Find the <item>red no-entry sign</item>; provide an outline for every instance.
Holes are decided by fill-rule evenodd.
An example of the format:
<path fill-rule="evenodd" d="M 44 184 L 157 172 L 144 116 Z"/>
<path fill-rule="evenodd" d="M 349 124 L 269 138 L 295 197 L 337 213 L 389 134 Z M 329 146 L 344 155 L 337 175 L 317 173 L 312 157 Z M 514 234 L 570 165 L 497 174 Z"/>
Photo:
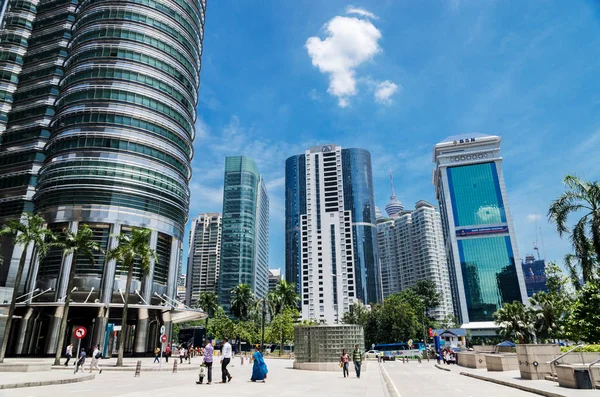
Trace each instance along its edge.
<path fill-rule="evenodd" d="M 167 338 L 166 334 L 163 334 L 160 339 L 162 343 L 166 343 L 167 342 Z"/>
<path fill-rule="evenodd" d="M 79 339 L 83 339 L 86 335 L 87 334 L 87 330 L 86 328 L 82 326 L 79 326 L 75 329 L 74 334 L 75 338 Z"/>

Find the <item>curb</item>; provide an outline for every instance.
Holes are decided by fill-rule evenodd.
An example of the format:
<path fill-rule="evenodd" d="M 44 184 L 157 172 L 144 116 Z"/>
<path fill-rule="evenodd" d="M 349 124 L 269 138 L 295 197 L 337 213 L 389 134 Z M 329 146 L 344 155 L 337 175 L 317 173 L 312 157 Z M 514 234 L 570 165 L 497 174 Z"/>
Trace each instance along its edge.
<path fill-rule="evenodd" d="M 7 384 L 0 384 L 0 389 L 10 389 L 31 387 L 35 387 L 53 385 L 66 384 L 77 383 L 91 380 L 95 379 L 96 374 L 92 374 L 75 378 L 71 378 L 54 380 L 33 382 L 26 382 Z"/>
<path fill-rule="evenodd" d="M 387 396 L 392 397 L 401 397 L 397 389 L 390 379 L 388 374 L 384 367 L 380 363 L 379 367 L 387 390 Z"/>
<path fill-rule="evenodd" d="M 461 375 L 485 381 L 517 389 L 531 393 L 548 397 L 567 397 L 567 396 L 560 394 L 541 390 L 513 383 L 491 378 L 465 372 L 460 372 L 460 376 Z"/>
<path fill-rule="evenodd" d="M 435 367 L 439 369 L 445 371 L 450 372 L 452 371 L 448 368 L 445 368 L 437 364 L 435 364 Z"/>
<path fill-rule="evenodd" d="M 136 366 L 117 367 L 113 366 L 112 367 L 100 366 L 103 371 L 118 372 L 135 372 Z M 167 367 L 163 366 L 162 368 L 154 367 L 146 367 L 142 366 L 142 372 L 172 372 L 172 366 Z M 194 370 L 198 371 L 200 365 L 190 366 L 179 366 L 178 364 L 177 371 L 190 371 Z M 54 371 L 66 370 L 69 368 L 64 368 L 64 366 L 53 366 L 51 369 Z M 69 370 L 72 372 L 72 368 Z"/>

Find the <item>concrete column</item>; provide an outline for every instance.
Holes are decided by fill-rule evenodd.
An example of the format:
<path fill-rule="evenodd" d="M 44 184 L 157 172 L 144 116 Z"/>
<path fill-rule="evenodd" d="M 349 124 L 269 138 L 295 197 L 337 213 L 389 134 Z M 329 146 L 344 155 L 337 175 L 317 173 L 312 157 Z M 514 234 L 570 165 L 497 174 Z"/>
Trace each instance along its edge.
<path fill-rule="evenodd" d="M 148 309 L 140 308 L 138 311 L 138 318 L 136 326 L 135 345 L 134 350 L 134 354 L 138 354 L 145 353 L 146 349 L 148 334 Z"/>
<path fill-rule="evenodd" d="M 171 312 L 169 311 L 163 311 L 161 317 L 162 315 L 163 324 L 165 327 L 165 332 L 167 336 L 167 340 L 169 344 L 171 342 L 173 338 L 172 331 L 171 316 Z"/>
<path fill-rule="evenodd" d="M 23 355 L 26 341 L 29 334 L 28 329 L 30 325 L 30 319 L 34 311 L 30 306 L 25 314 L 21 319 L 19 326 L 19 330 L 16 335 L 14 349 L 14 354 L 19 355 Z"/>
<path fill-rule="evenodd" d="M 60 299 L 66 296 L 69 279 L 69 275 L 73 261 L 73 254 L 69 254 L 65 256 L 64 255 L 59 280 L 57 284 L 56 296 L 56 300 Z M 68 229 L 74 233 L 77 233 L 78 229 L 78 221 L 69 222 Z"/>
<path fill-rule="evenodd" d="M 45 350 L 45 354 L 50 355 L 54 355 L 56 352 L 56 347 L 60 329 L 60 325 L 64 310 L 63 304 L 56 307 L 54 316 L 50 320 L 49 328 L 48 329 L 46 345 Z M 70 331 L 67 327 L 67 333 Z"/>
<path fill-rule="evenodd" d="M 105 265 L 103 277 L 102 291 L 100 295 L 100 301 L 105 304 L 109 304 L 111 302 L 114 283 L 116 270 L 116 260 L 112 259 L 114 260 L 107 261 Z M 108 242 L 107 251 L 114 248 L 118 246 L 118 240 L 117 236 L 121 233 L 121 225 L 117 223 L 112 225 L 111 235 Z"/>
<path fill-rule="evenodd" d="M 102 350 L 104 343 L 106 328 L 108 322 L 108 318 L 106 314 L 108 311 L 108 309 L 103 307 L 99 307 L 95 323 L 94 331 L 92 337 L 92 346 L 96 345 L 100 345 L 100 350 Z"/>
<path fill-rule="evenodd" d="M 177 238 L 173 237 L 172 241 L 171 250 L 171 255 L 170 260 L 167 287 L 167 295 L 171 298 L 175 298 L 176 293 L 178 272 L 178 267 L 180 252 L 180 242 Z"/>
<path fill-rule="evenodd" d="M 152 295 L 154 272 L 155 261 L 152 259 L 149 269 L 148 273 L 144 276 L 143 281 L 141 295 L 146 302 L 150 303 Z M 156 250 L 157 245 L 158 233 L 157 231 L 152 231 L 150 238 L 150 246 L 152 250 Z"/>
<path fill-rule="evenodd" d="M 26 283 L 26 291 L 29 292 L 33 291 L 36 288 L 37 278 L 39 267 L 39 258 L 37 255 L 37 249 L 35 249 L 32 254 L 33 255 L 32 259 L 32 263 L 30 267 Z M 31 294 L 34 295 L 36 294 Z"/>

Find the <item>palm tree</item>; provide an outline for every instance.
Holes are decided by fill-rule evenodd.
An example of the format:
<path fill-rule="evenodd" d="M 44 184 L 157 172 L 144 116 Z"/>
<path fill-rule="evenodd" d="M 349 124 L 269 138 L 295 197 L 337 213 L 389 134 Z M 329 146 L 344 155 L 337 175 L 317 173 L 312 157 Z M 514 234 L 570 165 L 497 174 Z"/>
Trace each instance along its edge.
<path fill-rule="evenodd" d="M 118 353 L 117 366 L 123 366 L 123 359 L 127 319 L 128 303 L 134 267 L 134 263 L 138 260 L 142 271 L 146 274 L 149 270 L 151 263 L 157 259 L 156 253 L 150 246 L 150 242 L 151 230 L 146 228 L 133 227 L 131 233 L 121 233 L 118 237 L 118 246 L 110 250 L 107 256 L 107 260 L 114 259 L 128 269 L 124 299 L 121 327 L 121 331 L 119 334 L 119 349 Z"/>
<path fill-rule="evenodd" d="M 529 311 L 521 302 L 516 301 L 512 303 L 506 303 L 493 314 L 494 321 L 499 327 L 498 333 L 504 338 L 508 338 L 514 335 L 521 343 L 529 343 L 535 336 L 534 328 Z"/>
<path fill-rule="evenodd" d="M 565 320 L 570 303 L 567 297 L 551 293 L 539 292 L 530 297 L 529 301 L 533 308 L 532 311 L 536 334 L 541 338 L 554 340 L 560 338 L 564 332 L 564 328 L 562 324 Z"/>
<path fill-rule="evenodd" d="M 9 308 L 2 344 L 0 348 L 0 364 L 4 359 L 16 304 L 29 245 L 34 244 L 36 256 L 39 258 L 46 256 L 48 244 L 54 237 L 53 233 L 44 227 L 45 221 L 41 216 L 28 213 L 23 213 L 20 220 L 10 220 L 0 231 L 0 236 L 12 236 L 14 245 L 21 245 L 23 248 L 16 274 L 12 298 Z M 31 260 L 35 260 L 35 254 Z"/>
<path fill-rule="evenodd" d="M 294 283 L 289 283 L 285 280 L 281 280 L 276 286 L 274 290 L 275 295 L 278 297 L 281 312 L 285 308 L 292 308 L 297 309 L 299 297 L 296 291 L 296 287 Z"/>
<path fill-rule="evenodd" d="M 249 318 L 250 310 L 253 305 L 255 300 L 253 292 L 248 284 L 239 284 L 231 290 L 230 310 L 233 315 L 241 321 L 245 321 Z"/>
<path fill-rule="evenodd" d="M 548 214 L 550 220 L 556 224 L 557 231 L 561 237 L 566 233 L 571 233 L 570 238 L 575 252 L 575 256 L 581 266 L 584 282 L 592 281 L 596 276 L 597 267 L 600 260 L 600 184 L 596 182 L 589 182 L 568 174 L 563 181 L 567 189 L 562 195 L 551 204 Z M 581 213 L 582 215 L 571 231 L 567 225 L 568 216 L 574 213 Z"/>
<path fill-rule="evenodd" d="M 213 292 L 202 292 L 199 297 L 197 303 L 197 307 L 201 308 L 208 316 L 205 320 L 205 329 L 208 333 L 208 324 L 209 317 L 213 317 L 219 307 L 217 294 Z M 208 334 L 206 335 L 208 338 Z"/>
<path fill-rule="evenodd" d="M 67 292 L 65 299 L 62 317 L 57 342 L 54 365 L 60 365 L 60 361 L 67 324 L 70 303 L 76 270 L 76 265 L 80 255 L 86 257 L 93 266 L 94 262 L 94 253 L 103 253 L 99 243 L 93 240 L 94 236 L 93 232 L 89 226 L 85 224 L 81 224 L 78 229 L 77 233 L 65 228 L 59 237 L 57 242 L 52 245 L 59 247 L 63 252 L 63 261 L 68 255 L 72 255 L 72 261 L 69 274 Z"/>

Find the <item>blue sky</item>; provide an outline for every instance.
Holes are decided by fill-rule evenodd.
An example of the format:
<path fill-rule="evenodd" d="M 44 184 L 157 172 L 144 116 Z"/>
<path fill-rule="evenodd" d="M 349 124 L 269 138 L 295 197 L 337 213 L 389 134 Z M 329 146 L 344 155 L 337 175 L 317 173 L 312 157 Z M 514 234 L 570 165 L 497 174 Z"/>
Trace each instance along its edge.
<path fill-rule="evenodd" d="M 600 1 L 396 1 L 386 0 L 351 2 L 334 0 L 256 1 L 220 0 L 208 3 L 195 150 L 190 219 L 200 212 L 221 211 L 224 157 L 228 155 L 247 155 L 255 158 L 267 184 L 271 201 L 270 267 L 284 267 L 284 162 L 287 157 L 302 152 L 312 145 L 334 142 L 343 147 L 364 147 L 372 153 L 376 203 L 383 208 L 389 198 L 388 169 L 393 169 L 397 197 L 409 208 L 422 198 L 436 204 L 431 178 L 433 146 L 447 136 L 475 132 L 501 136 L 505 178 L 521 256 L 531 252 L 536 235 L 542 252 L 548 260 L 559 260 L 570 250 L 568 241 L 560 239 L 545 215 L 551 202 L 563 191 L 561 180 L 569 172 L 590 179 L 600 179 L 597 155 L 600 148 Z"/>

